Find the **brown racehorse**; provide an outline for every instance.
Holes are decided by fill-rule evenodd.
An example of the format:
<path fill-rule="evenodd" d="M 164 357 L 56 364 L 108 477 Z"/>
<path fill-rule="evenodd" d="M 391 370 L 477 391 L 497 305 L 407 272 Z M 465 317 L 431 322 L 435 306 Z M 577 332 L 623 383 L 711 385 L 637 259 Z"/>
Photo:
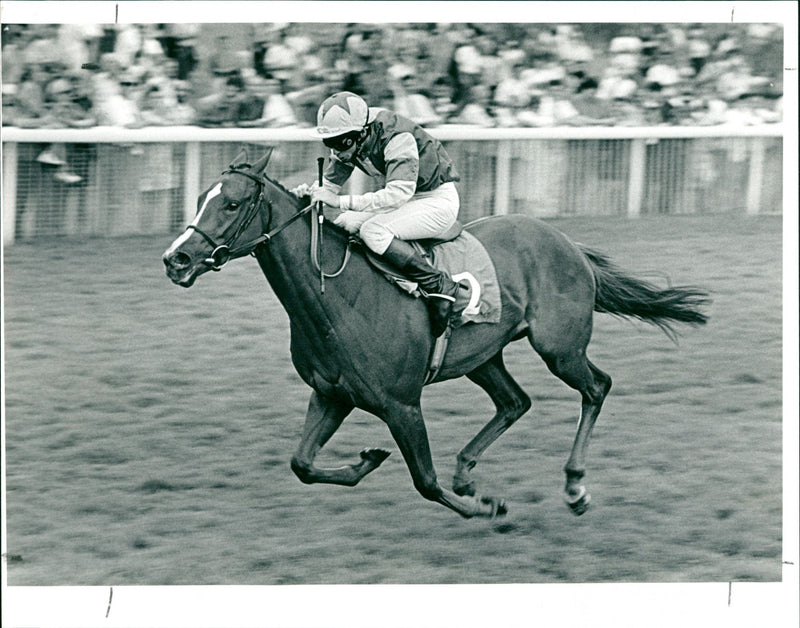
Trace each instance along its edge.
<path fill-rule="evenodd" d="M 505 514 L 504 500 L 478 495 L 469 474 L 482 452 L 531 407 L 531 400 L 505 369 L 502 353 L 506 344 L 525 337 L 555 375 L 582 395 L 581 419 L 566 466 L 565 500 L 576 515 L 584 513 L 590 497 L 583 485 L 586 451 L 592 429 L 611 386 L 611 378 L 586 358 L 594 311 L 653 322 L 671 335 L 671 323 L 704 324 L 707 319 L 701 310 L 709 301 L 706 291 L 693 287 L 660 288 L 620 271 L 603 256 L 573 242 L 546 223 L 519 214 L 481 219 L 465 226 L 485 247 L 494 263 L 501 288 L 502 314 L 499 324 L 469 323 L 453 330 L 447 355 L 435 381 L 467 376 L 487 392 L 496 405 L 496 415 L 458 454 L 452 491 L 438 484 L 419 401 L 433 344 L 424 304 L 388 283 L 358 251 L 353 254 L 343 271 L 320 291 L 320 270 L 312 247 L 320 230 L 308 211 L 311 207 L 265 175 L 269 153 L 250 166 L 239 158 L 199 197 L 197 217 L 162 257 L 170 280 L 188 288 L 203 272 L 220 269 L 228 260 L 253 253 L 290 319 L 292 362 L 312 391 L 301 441 L 290 465 L 303 483 L 321 482 L 353 486 L 382 463 L 390 453 L 381 449 L 364 449 L 357 463 L 335 468 L 315 467 L 315 456 L 356 406 L 385 420 L 409 468 L 415 487 L 425 498 L 442 504 L 467 517 Z M 337 228 L 325 228 L 324 260 L 346 260 L 349 235 Z"/>

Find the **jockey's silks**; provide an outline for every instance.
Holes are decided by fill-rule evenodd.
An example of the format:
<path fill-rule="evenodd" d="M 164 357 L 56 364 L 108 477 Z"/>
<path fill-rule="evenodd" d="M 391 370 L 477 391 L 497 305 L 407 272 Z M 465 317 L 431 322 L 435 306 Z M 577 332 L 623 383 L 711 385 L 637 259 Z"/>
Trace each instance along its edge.
<path fill-rule="evenodd" d="M 338 188 L 349 178 L 356 166 L 370 176 L 386 176 L 386 187 L 391 188 L 394 181 L 397 188 L 415 193 L 434 190 L 446 182 L 457 182 L 460 178 L 452 161 L 439 141 L 414 122 L 390 111 L 373 107 L 370 111 L 369 133 L 363 144 L 358 149 L 352 162 L 344 162 L 336 158 L 331 159 L 324 175 L 325 180 Z M 367 208 L 353 207 L 352 209 L 361 210 Z M 374 211 L 380 208 L 369 208 Z"/>

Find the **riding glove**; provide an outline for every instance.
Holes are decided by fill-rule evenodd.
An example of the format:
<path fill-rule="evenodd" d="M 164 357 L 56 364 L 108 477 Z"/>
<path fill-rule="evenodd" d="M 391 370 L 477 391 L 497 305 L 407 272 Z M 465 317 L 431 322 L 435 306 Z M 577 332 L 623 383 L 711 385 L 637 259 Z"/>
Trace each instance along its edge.
<path fill-rule="evenodd" d="M 312 190 L 312 186 L 306 183 L 300 183 L 297 187 L 290 189 L 291 193 L 300 198 L 310 195 Z"/>

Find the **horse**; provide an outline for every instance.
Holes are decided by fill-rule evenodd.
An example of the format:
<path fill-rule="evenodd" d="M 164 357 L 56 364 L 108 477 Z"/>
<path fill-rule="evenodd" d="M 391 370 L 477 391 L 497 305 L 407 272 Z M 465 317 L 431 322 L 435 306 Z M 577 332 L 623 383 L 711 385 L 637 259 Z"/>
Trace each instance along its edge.
<path fill-rule="evenodd" d="M 365 448 L 355 463 L 333 468 L 316 467 L 314 458 L 356 406 L 384 421 L 400 450 L 417 491 L 426 499 L 446 506 L 464 517 L 495 517 L 508 513 L 505 499 L 480 495 L 470 474 L 482 453 L 532 406 L 530 398 L 506 370 L 502 352 L 509 343 L 526 338 L 556 377 L 581 394 L 581 413 L 573 445 L 565 466 L 564 500 L 575 515 L 586 513 L 591 498 L 584 484 L 587 443 L 613 380 L 587 358 L 594 311 L 649 322 L 673 336 L 673 324 L 703 325 L 708 319 L 702 310 L 710 301 L 708 292 L 696 286 L 660 287 L 622 271 L 600 252 L 574 242 L 548 223 L 522 215 L 493 216 L 479 219 L 463 227 L 483 244 L 494 264 L 501 289 L 501 315 L 498 323 L 468 323 L 454 328 L 436 382 L 466 376 L 487 393 L 497 409 L 492 419 L 458 452 L 451 490 L 441 485 L 437 478 L 420 402 L 434 340 L 430 333 L 427 310 L 421 300 L 402 292 L 374 269 L 346 232 L 333 225 L 321 229 L 308 197 L 299 198 L 265 173 L 271 150 L 250 165 L 243 153 L 198 198 L 198 210 L 192 222 L 162 256 L 168 278 L 177 285 L 189 288 L 202 273 L 219 270 L 231 259 L 253 255 L 290 319 L 291 362 L 311 391 L 300 443 L 289 464 L 301 482 L 353 486 L 381 465 L 390 452 L 379 448 Z M 328 263 L 342 264 L 337 273 L 320 270 L 320 252 Z"/>

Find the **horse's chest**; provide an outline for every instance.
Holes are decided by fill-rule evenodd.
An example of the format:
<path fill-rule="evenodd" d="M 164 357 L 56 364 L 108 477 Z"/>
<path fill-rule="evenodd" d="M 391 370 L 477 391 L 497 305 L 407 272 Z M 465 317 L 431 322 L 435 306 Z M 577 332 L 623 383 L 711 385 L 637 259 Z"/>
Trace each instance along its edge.
<path fill-rule="evenodd" d="M 348 400 L 358 407 L 380 407 L 387 396 L 395 398 L 417 398 L 427 362 L 428 349 L 400 324 L 389 327 L 388 325 L 366 326 L 338 319 L 335 328 L 330 326 L 328 334 L 321 326 L 307 326 L 305 320 L 291 320 L 291 351 L 293 364 L 303 380 L 310 386 L 324 395 Z M 420 347 L 411 351 L 410 347 Z"/>
<path fill-rule="evenodd" d="M 303 380 L 322 394 L 332 394 L 341 385 L 344 378 L 343 374 L 349 372 L 349 365 L 346 356 L 346 350 L 339 346 L 333 337 L 327 338 L 315 338 L 313 342 L 303 333 L 293 330 L 291 342 L 291 352 L 293 364 Z"/>
<path fill-rule="evenodd" d="M 305 382 L 321 392 L 331 391 L 341 380 L 342 369 L 340 364 L 335 360 L 327 359 L 317 359 L 311 356 L 306 355 L 298 356 L 293 353 L 293 363 L 298 372 Z"/>

